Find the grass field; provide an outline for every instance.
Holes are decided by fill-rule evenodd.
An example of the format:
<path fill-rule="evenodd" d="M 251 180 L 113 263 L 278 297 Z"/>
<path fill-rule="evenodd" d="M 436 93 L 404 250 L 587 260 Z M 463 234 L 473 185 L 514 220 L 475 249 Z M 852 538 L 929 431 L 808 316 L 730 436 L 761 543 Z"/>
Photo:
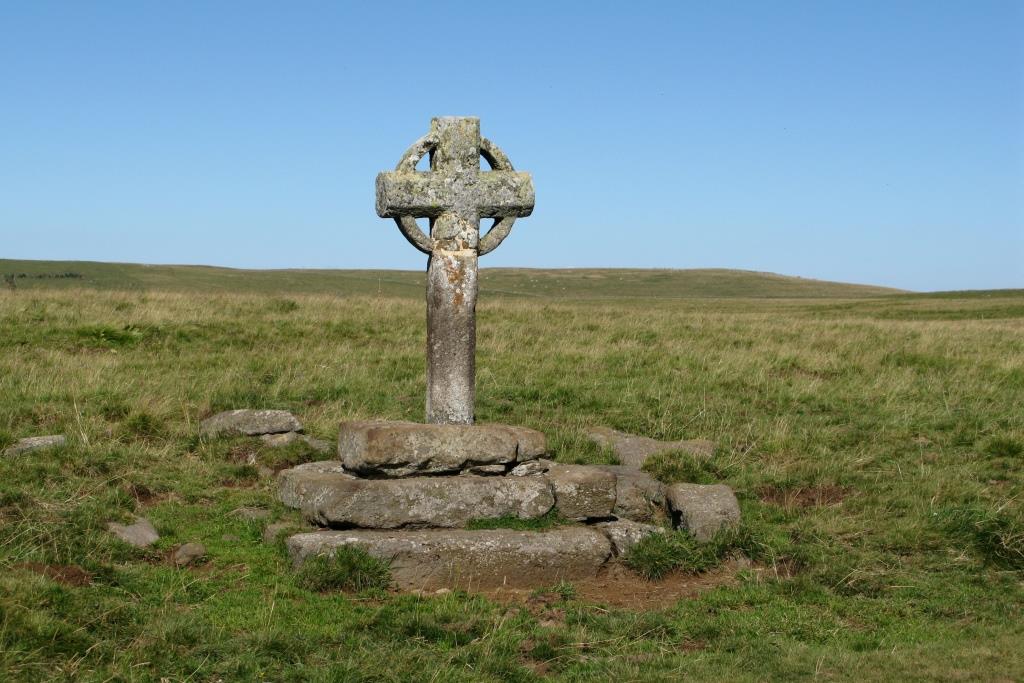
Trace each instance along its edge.
<path fill-rule="evenodd" d="M 70 443 L 62 449 L 0 459 L 0 680 L 135 681 L 570 681 L 785 680 L 1024 680 L 1024 478 L 1024 290 L 921 295 L 731 271 L 492 271 L 482 277 L 478 351 L 478 418 L 541 428 L 561 462 L 608 461 L 583 435 L 584 427 L 601 424 L 658 438 L 709 438 L 720 445 L 711 463 L 676 455 L 658 459 L 649 469 L 664 480 L 723 481 L 735 488 L 744 512 L 744 545 L 753 565 L 730 561 L 691 578 L 700 589 L 686 597 L 626 608 L 565 584 L 520 601 L 457 593 L 425 596 L 314 590 L 291 571 L 281 546 L 262 543 L 262 524 L 231 513 L 241 506 L 267 506 L 275 519 L 295 519 L 275 502 L 273 484 L 246 461 L 251 456 L 270 466 L 317 458 L 299 446 L 281 452 L 247 440 L 201 441 L 196 423 L 213 411 L 240 406 L 291 409 L 315 436 L 332 439 L 341 418 L 423 419 L 424 315 L 420 273 L 256 272 L 198 268 L 0 261 L 0 275 L 15 275 L 0 296 L 0 447 L 19 437 L 66 432 Z M 154 549 L 134 550 L 115 541 L 103 527 L 138 512 L 153 520 L 163 537 Z M 209 552 L 204 564 L 178 570 L 166 560 L 169 550 L 186 541 L 201 541 Z M 649 587 L 652 594 L 687 571 L 684 566 Z"/>

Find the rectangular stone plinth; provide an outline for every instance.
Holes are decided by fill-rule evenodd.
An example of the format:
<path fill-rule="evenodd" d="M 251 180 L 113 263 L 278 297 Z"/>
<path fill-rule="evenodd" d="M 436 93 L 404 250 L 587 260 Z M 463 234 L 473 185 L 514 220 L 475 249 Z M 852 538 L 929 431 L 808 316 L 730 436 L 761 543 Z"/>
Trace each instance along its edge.
<path fill-rule="evenodd" d="M 384 529 L 427 527 L 460 528 L 472 520 L 509 516 L 524 519 L 541 517 L 553 508 L 555 500 L 551 486 L 544 477 L 487 477 L 470 475 L 455 477 L 421 477 L 397 479 L 359 479 L 343 472 L 294 467 L 279 474 L 279 497 L 284 504 L 301 510 L 308 520 L 324 526 Z"/>
<path fill-rule="evenodd" d="M 405 477 L 420 474 L 450 474 L 475 467 L 505 465 L 510 467 L 519 462 L 534 459 L 544 454 L 546 447 L 544 435 L 533 429 L 502 425 L 426 424 L 392 421 L 357 421 L 342 423 L 339 433 L 339 456 L 347 470 L 366 476 L 383 477 Z"/>
<path fill-rule="evenodd" d="M 504 530 L 429 530 L 390 532 L 374 531 L 322 531 L 298 534 L 287 539 L 287 546 L 294 564 L 298 566 L 311 557 L 323 554 L 329 555 L 340 546 L 357 546 L 376 557 L 390 561 L 392 577 L 397 587 L 404 590 L 450 588 L 471 590 L 506 586 L 521 588 L 549 586 L 561 580 L 573 580 L 594 577 L 612 554 L 610 541 L 601 532 L 585 527 L 567 527 L 544 532 Z"/>

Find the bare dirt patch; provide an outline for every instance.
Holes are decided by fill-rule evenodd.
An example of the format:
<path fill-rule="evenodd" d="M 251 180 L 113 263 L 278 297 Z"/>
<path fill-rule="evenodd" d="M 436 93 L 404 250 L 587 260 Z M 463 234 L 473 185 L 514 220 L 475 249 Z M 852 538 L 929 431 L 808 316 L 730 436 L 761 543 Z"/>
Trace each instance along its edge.
<path fill-rule="evenodd" d="M 789 570 L 778 571 L 774 568 L 751 564 L 748 560 L 730 560 L 712 570 L 698 574 L 674 572 L 657 581 L 650 581 L 620 564 L 612 564 L 594 578 L 571 581 L 577 599 L 587 603 L 641 611 L 661 609 L 681 599 L 693 598 L 718 587 L 736 585 L 738 572 L 746 569 L 771 578 L 789 576 Z M 553 625 L 564 618 L 564 611 L 558 607 L 559 596 L 554 592 L 540 592 L 523 589 L 497 589 L 483 593 L 489 598 L 501 603 L 522 605 L 538 618 L 542 625 Z"/>
<path fill-rule="evenodd" d="M 83 587 L 91 584 L 93 577 L 91 573 L 76 565 L 56 565 L 31 562 L 16 564 L 15 568 L 24 569 L 43 576 L 63 585 L 74 587 Z"/>

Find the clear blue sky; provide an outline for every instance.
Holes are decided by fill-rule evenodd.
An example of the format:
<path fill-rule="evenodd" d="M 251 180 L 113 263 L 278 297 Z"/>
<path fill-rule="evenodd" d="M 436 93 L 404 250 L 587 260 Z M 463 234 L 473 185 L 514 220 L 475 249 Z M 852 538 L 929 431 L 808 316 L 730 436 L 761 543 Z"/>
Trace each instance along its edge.
<path fill-rule="evenodd" d="M 550 267 L 727 267 L 919 289 L 1024 287 L 1024 2 L 514 2 L 48 2 L 34 0 L 0 5 L 0 257 L 211 264 L 244 267 L 424 268 L 426 258 L 403 241 L 393 223 L 374 216 L 374 176 L 392 165 L 435 115 L 480 115 L 484 132 L 536 179 L 537 207 L 482 265 Z"/>

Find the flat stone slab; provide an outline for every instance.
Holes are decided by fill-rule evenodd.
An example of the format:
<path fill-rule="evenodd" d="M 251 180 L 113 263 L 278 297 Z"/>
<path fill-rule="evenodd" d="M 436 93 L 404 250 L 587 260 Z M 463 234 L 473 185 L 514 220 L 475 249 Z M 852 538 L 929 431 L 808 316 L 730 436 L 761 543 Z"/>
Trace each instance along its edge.
<path fill-rule="evenodd" d="M 48 435 L 44 436 L 29 437 L 21 439 L 2 451 L 2 456 L 15 456 L 24 454 L 29 452 L 63 446 L 67 443 L 65 435 Z"/>
<path fill-rule="evenodd" d="M 512 467 L 514 463 L 534 459 L 544 454 L 546 447 L 544 435 L 538 431 L 522 427 L 498 425 L 428 424 L 391 421 L 355 421 L 342 423 L 339 434 L 338 453 L 346 469 L 366 476 L 387 477 L 404 477 L 425 474 L 431 475 L 456 473 L 462 470 L 497 465 Z"/>
<path fill-rule="evenodd" d="M 199 432 L 204 436 L 212 437 L 234 435 L 254 436 L 302 431 L 303 427 L 296 417 L 285 410 L 261 410 L 239 409 L 219 413 L 202 421 Z"/>
<path fill-rule="evenodd" d="M 687 530 L 697 541 L 708 541 L 721 529 L 738 524 L 740 520 L 740 511 L 737 499 L 731 488 L 725 485 L 704 485 L 685 483 L 678 483 L 667 487 L 666 499 L 676 527 Z"/>
<path fill-rule="evenodd" d="M 550 482 L 554 490 L 556 511 L 566 519 L 581 521 L 612 517 L 616 499 L 616 477 L 612 474 L 594 466 L 551 463 L 544 477 Z M 514 479 L 528 479 L 531 477 L 510 477 Z"/>
<path fill-rule="evenodd" d="M 114 522 L 108 522 L 107 529 L 121 540 L 133 546 L 141 548 L 147 547 L 159 540 L 159 535 L 150 521 L 144 518 L 136 517 L 135 522 L 129 526 Z"/>
<path fill-rule="evenodd" d="M 599 446 L 612 449 L 622 465 L 640 468 L 649 457 L 656 454 L 673 451 L 682 451 L 698 457 L 712 457 L 716 444 L 707 440 L 660 441 L 652 438 L 629 434 L 605 427 L 595 427 L 588 430 L 587 436 Z"/>
<path fill-rule="evenodd" d="M 279 497 L 284 504 L 301 510 L 307 519 L 325 526 L 382 529 L 419 527 L 461 528 L 472 520 L 509 516 L 528 520 L 542 516 L 553 508 L 555 500 L 550 484 L 544 477 L 501 477 L 468 475 L 456 477 L 420 477 L 396 479 L 359 479 L 345 472 L 318 471 L 312 468 L 295 468 L 279 473 Z"/>
<path fill-rule="evenodd" d="M 299 566 L 310 557 L 331 553 L 340 546 L 359 546 L 371 555 L 390 562 L 392 577 L 397 587 L 404 590 L 449 588 L 470 590 L 503 587 L 527 588 L 549 586 L 561 580 L 592 578 L 611 556 L 611 544 L 603 533 L 587 527 L 567 527 L 543 532 L 506 530 L 426 530 L 393 532 L 371 531 L 321 531 L 294 535 L 286 541 L 294 565 Z"/>

